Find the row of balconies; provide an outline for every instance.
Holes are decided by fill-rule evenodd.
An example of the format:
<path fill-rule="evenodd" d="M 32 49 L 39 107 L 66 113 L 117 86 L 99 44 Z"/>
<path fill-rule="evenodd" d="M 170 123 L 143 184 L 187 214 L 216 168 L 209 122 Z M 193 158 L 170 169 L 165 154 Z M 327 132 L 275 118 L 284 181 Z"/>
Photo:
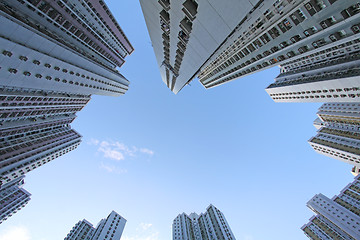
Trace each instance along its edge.
<path fill-rule="evenodd" d="M 330 80 L 338 79 L 343 78 L 359 76 L 360 74 L 360 69 L 356 68 L 352 68 L 354 69 L 348 69 L 344 71 L 332 72 L 326 73 L 319 75 L 311 76 L 305 77 L 307 76 L 302 76 L 296 79 L 272 83 L 268 88 L 271 88 L 280 87 L 292 85 L 303 84 L 314 82 Z"/>
<path fill-rule="evenodd" d="M 360 49 L 357 43 L 360 43 L 360 39 L 354 39 L 329 48 L 313 53 L 308 56 L 301 57 L 288 62 L 282 67 L 286 68 L 290 68 L 288 67 L 291 66 L 292 70 L 287 70 L 286 73 L 294 73 L 302 71 L 302 69 L 307 69 L 311 66 L 304 65 L 305 61 L 313 67 L 315 63 L 316 65 L 315 59 L 318 60 L 321 58 L 326 60 L 326 61 L 330 61 L 330 57 L 332 59 L 343 57 L 341 56 L 344 51 L 345 47 L 347 47 L 346 50 L 352 55 L 356 54 L 360 51 L 358 50 L 353 50 L 352 48 L 356 49 Z M 301 62 L 304 64 L 301 64 L 300 69 L 297 67 L 299 62 L 300 64 Z M 325 61 L 320 61 L 320 62 L 324 62 Z"/>
<path fill-rule="evenodd" d="M 123 77 L 122 75 L 117 72 L 119 71 L 117 71 L 100 61 L 95 58 L 88 53 L 79 48 L 73 44 L 63 39 L 37 24 L 32 21 L 28 18 L 26 18 L 16 13 L 13 9 L 5 8 L 4 6 L 0 5 L 0 9 L 10 15 L 14 17 L 29 26 L 41 32 L 47 36 L 54 39 L 60 43 L 71 49 L 76 52 L 86 56 L 89 60 L 90 59 L 110 71 L 115 74 Z"/>
<path fill-rule="evenodd" d="M 169 86 L 170 78 L 169 71 L 172 71 L 172 67 L 170 65 L 170 16 L 168 11 L 170 10 L 170 0 L 159 0 L 158 2 L 163 8 L 163 9 L 160 13 L 160 24 L 161 28 L 163 31 L 162 37 L 163 41 L 163 46 L 164 58 L 163 65 L 165 65 L 166 69 L 166 78 L 167 86 Z"/>
<path fill-rule="evenodd" d="M 180 23 L 180 25 L 179 25 L 181 29 L 178 35 L 179 43 L 178 41 L 175 59 L 174 69 L 176 74 L 180 73 L 179 72 L 186 48 L 188 42 L 190 37 L 190 34 L 192 30 L 193 21 L 195 20 L 197 12 L 198 4 L 193 0 L 188 0 L 183 3 L 183 7 L 182 10 L 185 14 L 186 15 Z"/>
<path fill-rule="evenodd" d="M 256 50 L 256 48 L 261 47 L 261 44 L 254 44 L 256 47 L 255 49 L 250 43 L 247 47 L 238 52 L 238 55 L 243 55 L 239 57 L 241 58 L 247 55 Z M 306 19 L 300 10 L 296 10 L 290 17 L 295 24 L 296 25 Z M 201 74 L 201 80 L 203 81 L 215 75 L 215 74 L 228 66 L 225 63 L 223 64 L 207 74 Z M 334 33 L 329 36 L 329 39 L 334 42 L 344 37 L 345 33 L 344 31 L 340 31 Z M 279 30 L 275 27 L 274 27 L 268 31 L 268 34 L 274 39 L 280 35 Z M 304 31 L 304 36 L 309 36 L 317 32 L 315 26 Z M 313 42 L 312 45 L 315 49 L 326 44 L 325 40 L 318 40 L 320 41 Z M 335 24 L 335 19 L 330 18 L 323 21 L 325 27 Z M 270 50 L 263 53 L 265 57 L 266 56 L 271 55 L 270 51 L 273 53 L 279 50 L 278 46 L 273 46 Z M 298 48 L 300 54 L 304 53 L 310 50 L 308 46 L 305 45 Z M 258 38 L 265 44 L 271 40 L 264 34 Z M 270 60 L 270 64 L 273 64 L 279 61 L 285 60 L 285 56 L 279 56 L 278 59 Z M 300 35 L 296 35 L 291 38 L 291 42 L 295 43 L 301 40 Z M 280 48 L 286 48 L 289 44 L 285 41 L 279 44 Z M 291 58 L 296 55 L 293 51 L 287 52 L 287 57 Z M 284 32 L 286 31 L 285 27 L 286 21 L 285 24 L 280 25 L 285 29 L 280 28 Z M 320 11 L 323 7 L 317 5 L 318 11 Z M 360 32 L 360 27 L 353 26 L 355 30 L 359 29 Z"/>
<path fill-rule="evenodd" d="M 277 78 L 296 73 L 319 69 L 327 67 L 341 64 L 358 60 L 360 59 L 360 50 L 358 51 L 353 51 L 351 55 L 341 56 L 338 57 L 333 59 L 326 59 L 326 60 L 314 63 L 311 63 L 311 65 L 304 67 L 298 70 L 281 73 Z"/>

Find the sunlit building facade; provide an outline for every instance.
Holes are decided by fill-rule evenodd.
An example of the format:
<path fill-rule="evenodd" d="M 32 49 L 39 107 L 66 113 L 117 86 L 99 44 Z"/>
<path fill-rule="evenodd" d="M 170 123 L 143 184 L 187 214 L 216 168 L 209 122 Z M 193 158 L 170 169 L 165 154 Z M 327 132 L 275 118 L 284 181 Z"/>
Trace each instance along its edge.
<path fill-rule="evenodd" d="M 240 19 L 236 16 L 245 16 L 253 7 L 256 1 L 246 0 L 241 1 L 235 0 L 220 1 L 198 0 L 175 1 L 167 0 L 140 0 L 141 7 L 143 12 L 157 62 L 163 82 L 167 85 L 170 90 L 177 93 L 196 76 L 199 70 L 206 61 L 226 39 L 238 24 Z"/>
<path fill-rule="evenodd" d="M 318 134 L 309 140 L 309 143 L 315 151 L 319 153 L 347 163 L 353 165 L 352 174 L 358 175 L 360 164 L 360 104 L 349 102 L 347 103 L 327 103 L 322 105 L 317 113 L 318 117 L 314 122 L 314 126 L 318 129 Z"/>
<path fill-rule="evenodd" d="M 184 86 L 197 76 L 205 88 L 211 88 L 244 76 L 275 66 L 280 65 L 281 73 L 276 79 L 275 83 L 268 87 L 267 91 L 275 101 L 323 101 L 356 101 L 360 92 L 358 88 L 357 58 L 359 45 L 360 19 L 360 5 L 352 0 L 339 1 L 335 0 L 307 1 L 296 0 L 264 1 L 230 1 L 214 3 L 206 0 L 189 0 L 182 3 L 166 0 L 154 1 L 141 1 L 143 12 L 163 80 L 175 94 Z M 331 93 L 338 90 L 346 91 L 346 95 Z M 204 15 L 211 19 L 201 20 Z M 225 22 L 230 16 L 233 21 Z M 324 90 L 324 94 L 314 94 Z M 207 51 L 201 52 L 205 45 Z M 210 42 L 217 38 L 218 42 Z M 241 11 L 237 10 L 240 4 Z M 216 9 L 215 13 L 211 12 Z"/>
<path fill-rule="evenodd" d="M 223 213 L 211 204 L 207 209 L 206 212 L 199 215 L 195 213 L 188 215 L 184 213 L 178 215 L 174 220 L 172 225 L 173 235 L 173 240 L 205 240 L 209 239 L 218 240 L 222 239 L 225 240 L 236 240 L 227 222 Z"/>
<path fill-rule="evenodd" d="M 31 194 L 24 189 L 22 187 L 24 183 L 24 175 L 13 180 L 2 186 L 1 185 L 0 192 L 0 224 L 6 220 L 14 214 L 25 206 L 30 200 L 30 198 Z"/>
<path fill-rule="evenodd" d="M 100 0 L 68 0 L 64 1 L 36 0 L 0 0 L 0 160 L 0 191 L 8 185 L 17 179 L 22 178 L 26 173 L 63 155 L 77 148 L 81 141 L 81 135 L 72 129 L 70 125 L 76 117 L 76 113 L 84 108 L 93 94 L 111 96 L 121 96 L 128 90 L 129 82 L 117 69 L 123 65 L 126 57 L 132 53 L 134 49 L 105 3 Z M 27 199 L 25 190 L 19 188 L 19 199 Z"/>
<path fill-rule="evenodd" d="M 42 0 L 24 1 L 17 1 L 5 0 L 0 2 L 1 11 L 0 18 L 1 23 L 0 30 L 1 35 L 0 40 L 1 51 L 0 58 L 1 65 L 0 74 L 1 84 L 6 86 L 37 89 L 87 95 L 94 94 L 114 96 L 122 95 L 128 90 L 129 81 L 115 69 L 124 63 L 124 58 L 134 50 L 119 26 L 103 1 L 46 1 Z"/>
<path fill-rule="evenodd" d="M 85 219 L 81 221 L 77 222 L 70 232 L 64 239 L 65 240 L 74 240 L 78 239 L 87 240 L 91 240 L 92 237 L 95 231 L 95 229 L 92 224 Z"/>
<path fill-rule="evenodd" d="M 24 90 L 21 92 L 3 88 L 0 94 L 0 179 L 1 185 L 9 182 L 46 163 L 51 161 L 64 154 L 75 149 L 79 144 L 81 140 L 81 135 L 71 129 L 70 124 L 75 118 L 75 113 L 81 110 L 91 98 L 89 96 L 48 93 L 42 91 Z"/>
<path fill-rule="evenodd" d="M 358 200 L 360 197 L 360 184 L 359 177 L 356 177 L 354 181 L 343 189 L 340 194 L 330 199 L 322 194 L 317 194 L 306 204 L 316 215 L 309 219 L 311 220 L 301 228 L 309 239 L 317 240 L 320 239 L 338 239 L 353 240 L 360 239 L 360 205 Z"/>
<path fill-rule="evenodd" d="M 120 240 L 123 231 L 126 223 L 126 220 L 113 210 L 106 219 L 102 219 L 98 224 L 96 228 L 92 227 L 94 226 L 86 220 L 79 221 L 73 228 L 64 240 L 76 240 L 80 239 L 89 240 L 105 240 L 103 239 L 112 240 Z"/>

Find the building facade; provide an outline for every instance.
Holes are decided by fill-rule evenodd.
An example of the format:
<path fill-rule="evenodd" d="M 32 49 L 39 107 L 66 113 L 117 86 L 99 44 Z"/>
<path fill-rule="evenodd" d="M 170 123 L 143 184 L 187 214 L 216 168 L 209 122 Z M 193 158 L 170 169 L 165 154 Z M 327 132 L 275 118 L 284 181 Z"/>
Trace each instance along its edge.
<path fill-rule="evenodd" d="M 206 88 L 213 87 L 243 76 L 277 65 L 281 65 L 281 73 L 293 71 L 317 62 L 324 62 L 323 56 L 317 56 L 323 51 L 351 40 L 356 40 L 356 27 L 359 21 L 358 6 L 352 1 L 335 1 L 331 0 L 315 1 L 259 1 L 258 6 L 247 15 L 245 21 L 238 25 L 235 32 L 219 50 L 220 54 L 215 54 L 199 75 L 200 80 Z M 308 59 L 311 55 L 314 59 Z"/>
<path fill-rule="evenodd" d="M 77 1 L 30 1 L 10 1 L 2 0 L 0 4 L 1 10 L 0 19 L 2 23 L 0 30 L 1 55 L 0 60 L 1 65 L 0 74 L 2 85 L 9 87 L 29 88 L 77 94 L 94 94 L 114 96 L 122 95 L 128 90 L 129 81 L 115 68 L 122 65 L 125 57 L 134 50 L 124 34 L 120 34 L 121 28 L 114 25 L 116 22 L 110 12 L 100 15 L 96 10 L 103 12 L 104 5 L 100 6 L 99 1 L 82 1 L 82 5 Z M 91 2 L 98 7 L 92 6 Z"/>
<path fill-rule="evenodd" d="M 58 1 L 46 0 L 0 0 L 0 155 L 0 191 L 5 190 L 9 184 L 22 178 L 26 173 L 75 149 L 81 143 L 81 135 L 71 128 L 70 124 L 76 117 L 76 113 L 84 108 L 93 94 L 111 96 L 121 96 L 128 90 L 129 82 L 117 69 L 123 65 L 126 57 L 132 53 L 134 49 L 105 3 L 100 0 L 62 0 Z M 20 187 L 13 196 L 23 202 L 31 196 Z M 0 220 L 6 218 L 2 214 Z"/>
<path fill-rule="evenodd" d="M 9 182 L 44 164 L 49 162 L 62 155 L 75 149 L 81 143 L 81 135 L 72 129 L 69 124 L 76 118 L 75 113 L 81 110 L 91 98 L 89 96 L 48 93 L 41 91 L 11 91 L 12 89 L 3 88 L 0 94 L 0 181 L 1 185 Z"/>
<path fill-rule="evenodd" d="M 239 1 L 235 0 L 220 1 L 200 0 L 173 1 L 169 0 L 140 0 L 141 7 L 143 12 L 162 79 L 171 91 L 177 93 L 196 76 L 198 71 L 206 61 L 226 39 L 236 26 L 239 20 L 236 16 L 242 16 L 247 14 L 252 8 L 256 1 L 250 0 Z"/>
<path fill-rule="evenodd" d="M 64 240 L 76 240 L 80 239 L 89 240 L 120 240 L 123 231 L 126 223 L 126 220 L 113 210 L 106 219 L 102 219 L 98 224 L 96 228 L 93 227 L 91 223 L 86 220 L 79 221 L 73 228 Z"/>
<path fill-rule="evenodd" d="M 360 206 L 359 202 L 360 196 L 360 181 L 358 176 L 355 180 L 343 189 L 340 194 L 330 199 L 322 194 L 315 195 L 307 204 L 307 205 L 316 215 L 309 219 L 311 220 L 301 228 L 309 239 L 338 239 L 355 240 L 360 238 Z"/>
<path fill-rule="evenodd" d="M 223 213 L 211 204 L 207 209 L 206 212 L 199 215 L 195 213 L 188 215 L 184 213 L 178 215 L 174 220 L 172 225 L 173 235 L 173 240 L 206 240 L 210 239 L 215 240 L 221 239 L 226 240 L 236 240 L 227 222 Z"/>
<path fill-rule="evenodd" d="M 359 45 L 360 19 L 360 5 L 352 0 L 318 0 L 304 1 L 298 0 L 262 1 L 224 1 L 216 3 L 204 0 L 193 0 L 183 1 L 181 5 L 177 2 L 167 0 L 157 1 L 141 1 L 144 15 L 162 78 L 171 90 L 176 93 L 184 86 L 197 76 L 205 88 L 211 88 L 233 80 L 271 67 L 280 65 L 281 73 L 266 90 L 275 101 L 319 101 L 324 102 L 357 101 L 360 96 L 357 62 Z M 206 52 L 201 52 L 204 46 L 196 45 L 197 41 L 209 46 Z M 213 17 L 215 18 L 202 21 L 202 14 Z M 213 39 L 212 33 L 216 35 L 218 41 L 209 43 Z M 231 22 L 225 22 L 229 17 L 233 18 Z M 212 8 L 219 9 L 214 15 Z M 204 29 L 211 33 L 209 37 Z M 240 4 L 241 11 L 237 10 Z"/>
<path fill-rule="evenodd" d="M 30 198 L 31 194 L 24 189 L 22 187 L 24 183 L 24 176 L 22 176 L 15 179 L 1 187 L 0 192 L 0 224 L 6 220 L 26 205 L 30 200 Z"/>
<path fill-rule="evenodd" d="M 77 222 L 70 232 L 64 239 L 65 240 L 77 239 L 86 240 L 91 240 L 92 237 L 94 233 L 95 229 L 92 224 L 85 219 L 81 221 Z"/>
<path fill-rule="evenodd" d="M 314 150 L 319 153 L 342 161 L 352 165 L 353 166 L 352 173 L 358 175 L 360 164 L 360 104 L 351 102 L 349 103 L 326 103 L 321 106 L 317 114 L 318 118 L 314 122 L 314 126 L 318 129 L 318 133 L 308 141 Z"/>

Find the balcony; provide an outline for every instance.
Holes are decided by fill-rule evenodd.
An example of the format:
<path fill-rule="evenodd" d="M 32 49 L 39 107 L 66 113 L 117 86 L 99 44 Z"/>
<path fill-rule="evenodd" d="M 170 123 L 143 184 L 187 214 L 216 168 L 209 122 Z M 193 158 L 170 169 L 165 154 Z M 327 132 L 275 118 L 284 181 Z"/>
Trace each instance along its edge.
<path fill-rule="evenodd" d="M 341 14 L 344 18 L 345 19 L 357 14 L 360 12 L 360 4 L 358 3 L 354 5 L 342 11 L 341 10 Z"/>
<path fill-rule="evenodd" d="M 164 22 L 165 23 L 169 25 L 170 23 L 170 18 L 169 13 L 164 10 L 163 9 L 160 13 L 160 17 Z"/>
<path fill-rule="evenodd" d="M 186 48 L 186 44 L 185 46 L 182 42 L 178 42 L 177 47 L 183 52 L 185 52 Z"/>
<path fill-rule="evenodd" d="M 188 35 L 190 35 L 192 28 L 192 23 L 193 22 L 189 21 L 189 19 L 185 17 L 180 23 L 180 28 Z"/>
<path fill-rule="evenodd" d="M 329 38 L 332 42 L 334 42 L 340 40 L 342 37 L 343 39 L 344 34 L 341 32 L 337 32 L 335 33 L 330 35 Z"/>
<path fill-rule="evenodd" d="M 186 0 L 183 6 L 182 10 L 188 18 L 192 21 L 196 18 L 198 4 L 193 0 Z"/>
<path fill-rule="evenodd" d="M 165 34 L 169 35 L 170 33 L 170 28 L 169 24 L 165 23 L 161 18 L 160 21 L 161 28 L 164 32 Z"/>
<path fill-rule="evenodd" d="M 178 37 L 181 42 L 185 45 L 186 45 L 189 39 L 189 37 L 185 32 L 181 30 L 179 33 Z"/>
<path fill-rule="evenodd" d="M 329 27 L 333 25 L 334 25 L 335 22 L 333 18 L 329 18 L 325 20 L 320 22 L 320 26 L 324 29 Z"/>
<path fill-rule="evenodd" d="M 177 49 L 176 51 L 177 57 L 176 55 L 176 59 L 178 56 L 182 58 L 184 55 L 184 53 L 179 49 Z"/>
<path fill-rule="evenodd" d="M 170 9 L 170 0 L 159 0 L 158 3 L 165 9 L 163 10 L 169 11 Z"/>
<path fill-rule="evenodd" d="M 355 67 L 352 69 L 348 69 L 344 71 L 330 72 L 325 73 L 320 75 L 304 76 L 294 79 L 280 82 L 276 82 L 269 85 L 268 88 L 272 88 L 288 86 L 300 84 L 305 84 L 315 82 L 325 81 L 330 80 L 334 80 L 343 78 L 358 77 L 360 74 L 360 70 Z"/>

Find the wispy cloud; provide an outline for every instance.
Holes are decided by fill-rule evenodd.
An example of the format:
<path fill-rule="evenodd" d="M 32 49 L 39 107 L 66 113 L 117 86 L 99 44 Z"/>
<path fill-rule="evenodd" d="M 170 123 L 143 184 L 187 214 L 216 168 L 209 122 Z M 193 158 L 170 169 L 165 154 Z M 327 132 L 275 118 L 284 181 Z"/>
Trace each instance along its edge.
<path fill-rule="evenodd" d="M 126 236 L 128 235 L 126 235 L 121 238 L 124 240 L 158 240 L 159 238 L 159 233 L 158 231 L 154 229 L 153 224 L 149 223 L 140 223 L 138 227 L 137 226 L 135 235 Z"/>
<path fill-rule="evenodd" d="M 255 239 L 252 235 L 246 234 L 248 235 L 244 235 L 243 238 L 245 240 L 254 240 Z"/>
<path fill-rule="evenodd" d="M 140 148 L 133 146 L 129 147 L 123 143 L 116 141 L 101 141 L 97 139 L 92 138 L 87 142 L 90 146 L 91 145 L 97 146 L 97 151 L 102 152 L 104 157 L 118 161 L 124 160 L 127 157 L 136 157 L 138 153 L 145 154 L 149 156 L 153 156 L 154 155 L 154 151 L 147 148 Z"/>
<path fill-rule="evenodd" d="M 154 151 L 151 150 L 146 148 L 142 148 L 141 147 L 140 152 L 145 153 L 151 156 L 154 154 Z"/>
<path fill-rule="evenodd" d="M 149 229 L 152 225 L 151 223 L 140 223 L 139 227 L 143 230 L 145 230 Z"/>
<path fill-rule="evenodd" d="M 127 173 L 127 169 L 122 169 L 112 165 L 105 164 L 102 162 L 101 161 L 100 168 L 105 170 L 110 173 L 122 174 Z"/>
<path fill-rule="evenodd" d="M 107 158 L 113 159 L 118 161 L 123 160 L 125 159 L 124 154 L 119 150 L 116 148 L 115 148 L 107 142 L 103 141 L 104 142 L 101 142 L 99 147 L 98 150 L 99 151 L 104 153 L 104 157 Z"/>
<path fill-rule="evenodd" d="M 26 227 L 22 226 L 12 226 L 14 227 L 10 227 L 7 229 L 5 231 L 0 237 L 1 240 L 30 240 L 31 238 L 29 230 Z"/>

